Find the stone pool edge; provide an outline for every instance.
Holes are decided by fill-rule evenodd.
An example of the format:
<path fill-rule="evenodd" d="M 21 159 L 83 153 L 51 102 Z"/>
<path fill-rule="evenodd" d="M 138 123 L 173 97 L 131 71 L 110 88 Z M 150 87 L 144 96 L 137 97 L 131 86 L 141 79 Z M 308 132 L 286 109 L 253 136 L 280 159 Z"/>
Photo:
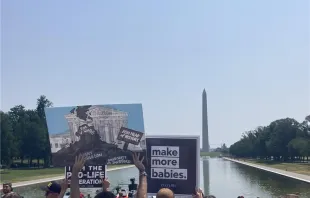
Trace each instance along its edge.
<path fill-rule="evenodd" d="M 21 187 L 25 186 L 38 184 L 47 182 L 60 180 L 64 179 L 64 176 L 56 176 L 58 177 L 53 177 L 40 179 L 27 181 L 20 182 L 14 183 L 12 185 L 13 188 Z M 125 169 L 135 167 L 135 165 L 130 165 L 126 166 L 128 165 L 124 166 L 118 167 L 108 169 L 107 172 L 114 171 L 122 169 Z M 2 190 L 2 184 L 0 187 L 0 190 Z"/>
<path fill-rule="evenodd" d="M 233 162 L 241 164 L 255 168 L 269 172 L 280 175 L 291 178 L 297 180 L 302 181 L 308 183 L 310 183 L 310 176 L 296 173 L 288 171 L 280 170 L 281 169 L 272 168 L 260 165 L 257 165 L 252 163 L 244 162 L 238 160 L 230 159 L 232 158 L 223 157 L 223 159 Z"/>

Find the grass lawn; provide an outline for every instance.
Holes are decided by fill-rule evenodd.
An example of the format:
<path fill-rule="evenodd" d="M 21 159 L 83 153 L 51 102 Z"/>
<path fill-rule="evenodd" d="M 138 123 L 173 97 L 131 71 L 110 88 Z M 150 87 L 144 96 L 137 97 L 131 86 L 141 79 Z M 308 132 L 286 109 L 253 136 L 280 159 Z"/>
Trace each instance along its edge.
<path fill-rule="evenodd" d="M 10 182 L 13 183 L 33 180 L 60 176 L 64 175 L 65 171 L 64 168 L 47 168 L 43 169 L 31 169 L 26 170 L 10 169 L 1 169 L 0 172 L 0 183 Z M 121 167 L 127 165 L 108 165 L 108 170 L 112 168 Z"/>
<path fill-rule="evenodd" d="M 219 152 L 200 152 L 200 156 L 204 156 L 217 157 L 221 155 L 221 153 Z"/>
<path fill-rule="evenodd" d="M 310 176 L 310 164 L 308 163 L 280 163 L 272 161 L 263 161 L 259 160 L 245 159 L 245 162 L 253 163 L 256 164 L 273 168 L 284 170 L 301 174 L 308 175 Z"/>

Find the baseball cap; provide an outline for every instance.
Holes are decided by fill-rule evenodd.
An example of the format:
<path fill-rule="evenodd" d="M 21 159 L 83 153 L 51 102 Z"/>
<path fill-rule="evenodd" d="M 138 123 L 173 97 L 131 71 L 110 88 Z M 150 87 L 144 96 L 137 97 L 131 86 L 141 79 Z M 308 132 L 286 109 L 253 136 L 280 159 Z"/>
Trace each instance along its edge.
<path fill-rule="evenodd" d="M 61 186 L 57 183 L 53 181 L 51 182 L 50 182 L 46 185 L 48 186 L 44 186 L 40 188 L 44 191 L 47 191 L 57 193 L 59 194 L 61 191 Z"/>

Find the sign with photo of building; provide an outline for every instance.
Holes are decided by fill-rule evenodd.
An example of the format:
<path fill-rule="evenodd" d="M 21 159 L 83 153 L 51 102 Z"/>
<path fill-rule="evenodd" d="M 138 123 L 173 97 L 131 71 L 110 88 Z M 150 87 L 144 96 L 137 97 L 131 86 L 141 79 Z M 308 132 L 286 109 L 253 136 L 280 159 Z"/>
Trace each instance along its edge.
<path fill-rule="evenodd" d="M 159 189 L 164 188 L 170 188 L 174 192 L 176 197 L 192 197 L 192 194 L 197 186 L 199 186 L 200 176 L 199 178 L 200 152 L 200 143 L 199 136 L 147 136 L 146 140 L 147 146 L 147 160 L 149 165 L 146 168 L 148 176 L 147 186 L 148 193 L 148 197 L 156 195 Z"/>
<path fill-rule="evenodd" d="M 145 152 L 146 146 L 145 142 L 144 125 L 142 108 L 142 104 L 118 104 L 116 105 L 90 105 L 67 107 L 54 107 L 45 109 L 46 119 L 49 133 L 54 166 L 65 166 L 73 164 L 75 156 L 81 153 L 87 155 L 87 163 L 94 164 L 132 164 L 131 151 L 146 153 Z M 125 129 L 135 131 L 139 133 L 139 142 L 128 142 L 118 138 L 121 129 Z"/>

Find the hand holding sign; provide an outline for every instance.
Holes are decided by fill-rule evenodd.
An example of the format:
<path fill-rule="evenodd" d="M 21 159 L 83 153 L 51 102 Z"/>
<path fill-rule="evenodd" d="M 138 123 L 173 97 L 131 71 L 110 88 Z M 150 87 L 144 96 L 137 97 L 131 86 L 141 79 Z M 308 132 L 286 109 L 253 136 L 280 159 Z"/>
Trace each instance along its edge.
<path fill-rule="evenodd" d="M 69 184 L 67 179 L 66 179 L 64 179 L 61 184 L 61 191 L 66 192 L 67 188 L 68 190 Z"/>
<path fill-rule="evenodd" d="M 144 156 L 143 156 L 141 160 L 139 160 L 140 156 L 140 153 L 138 153 L 138 155 L 135 153 L 132 154 L 133 161 L 135 165 L 138 169 L 140 172 L 144 172 L 145 170 L 145 168 L 143 164 Z"/>
<path fill-rule="evenodd" d="M 110 182 L 106 179 L 108 178 L 104 178 L 100 179 L 102 180 L 102 185 L 103 191 L 108 191 L 108 190 L 110 186 Z"/>

